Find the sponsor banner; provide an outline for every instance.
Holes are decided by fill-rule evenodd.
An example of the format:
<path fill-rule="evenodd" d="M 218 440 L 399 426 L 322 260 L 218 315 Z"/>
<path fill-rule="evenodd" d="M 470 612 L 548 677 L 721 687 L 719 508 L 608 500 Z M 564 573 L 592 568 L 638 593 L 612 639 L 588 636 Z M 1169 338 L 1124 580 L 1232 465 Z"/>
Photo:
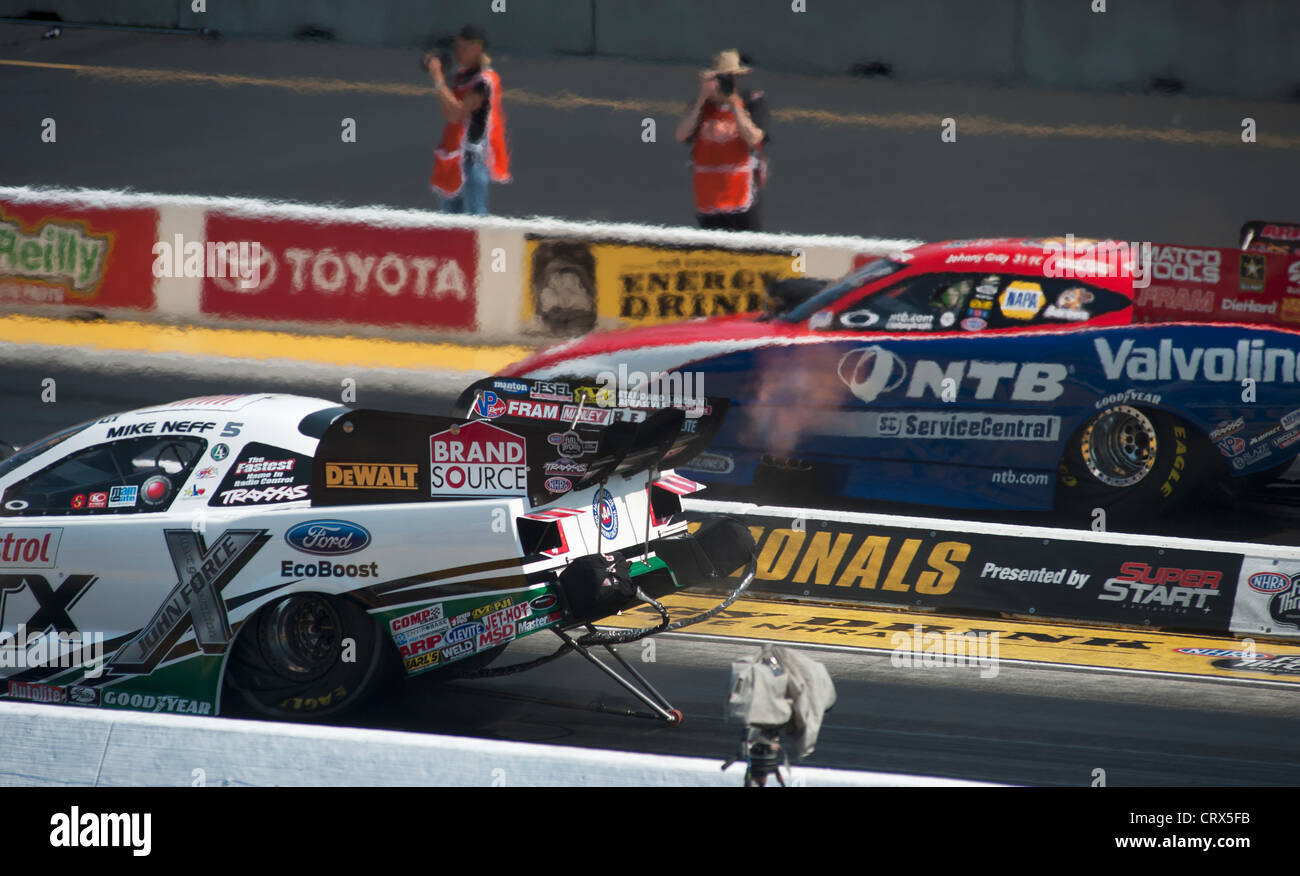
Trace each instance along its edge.
<path fill-rule="evenodd" d="M 1202 551 L 1096 544 L 965 532 L 939 532 L 833 521 L 781 518 L 742 514 L 759 547 L 753 591 L 837 602 L 858 602 L 930 608 L 947 611 L 993 611 L 1060 619 L 1227 632 L 1242 560 L 1239 555 Z"/>
<path fill-rule="evenodd" d="M 1289 264 L 1295 257 L 1278 254 L 1240 251 L 1231 249 L 1178 246 L 1153 244 L 1150 284 L 1134 291 L 1134 323 L 1173 321 L 1231 321 L 1278 325 L 1300 322 L 1300 312 L 1286 306 L 1289 287 L 1293 296 L 1300 291 L 1289 277 Z"/>
<path fill-rule="evenodd" d="M 1300 560 L 1279 560 L 1249 556 L 1243 559 L 1231 621 L 1231 631 L 1240 635 L 1266 635 L 1276 637 L 1300 638 Z"/>
<path fill-rule="evenodd" d="M 377 612 L 376 616 L 393 638 L 408 674 L 417 674 L 508 643 L 516 638 L 559 624 L 564 618 L 557 594 L 550 589 L 532 588 L 505 594 L 500 593 L 449 598 L 432 603 Z"/>
<path fill-rule="evenodd" d="M 209 315 L 262 319 L 382 325 L 414 325 L 436 330 L 475 330 L 477 251 L 476 232 L 464 229 L 402 229 L 366 223 L 324 223 L 286 218 L 256 219 L 208 211 L 206 219 L 207 240 L 257 242 L 261 248 L 261 282 L 253 289 L 242 288 L 238 276 L 205 278 L 201 289 L 201 312 Z"/>
<path fill-rule="evenodd" d="M 157 234 L 158 212 L 153 209 L 91 209 L 52 204 L 15 203 L 0 199 L 0 304 L 56 305 L 152 310 L 155 306 L 152 248 Z"/>
<path fill-rule="evenodd" d="M 544 237 L 529 235 L 526 241 L 527 283 L 522 305 L 523 324 L 532 331 L 554 336 L 573 336 L 600 326 L 659 324 L 693 318 L 763 310 L 768 281 L 800 277 L 790 252 L 746 251 L 680 246 L 650 246 Z"/>
<path fill-rule="evenodd" d="M 891 652 L 891 664 L 903 673 L 914 667 L 961 665 L 948 657 L 971 653 L 970 638 L 997 636 L 996 660 L 1014 660 L 1061 665 L 1136 670 L 1179 676 L 1259 679 L 1300 685 L 1300 655 L 1266 647 L 1252 657 L 1241 641 L 1145 629 L 1118 631 L 1078 625 L 998 618 L 936 617 L 932 614 L 886 609 L 770 602 L 743 598 L 714 617 L 693 626 L 690 632 L 743 639 L 857 648 Z M 717 598 L 681 593 L 668 596 L 662 601 L 674 615 L 689 616 L 713 607 Z M 600 627 L 633 628 L 654 624 L 659 616 L 647 605 L 601 620 Z M 912 659 L 899 659 L 899 651 L 906 651 Z"/>

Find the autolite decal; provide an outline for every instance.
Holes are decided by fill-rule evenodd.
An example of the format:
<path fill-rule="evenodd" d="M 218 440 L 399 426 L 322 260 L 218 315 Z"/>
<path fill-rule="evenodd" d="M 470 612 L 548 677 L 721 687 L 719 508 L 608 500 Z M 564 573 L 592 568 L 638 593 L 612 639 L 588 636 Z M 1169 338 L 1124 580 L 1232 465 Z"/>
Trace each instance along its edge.
<path fill-rule="evenodd" d="M 48 529 L 36 528 L 0 528 L 0 568 L 23 569 L 52 568 L 56 565 L 59 546 L 63 530 L 59 528 Z"/>
<path fill-rule="evenodd" d="M 62 703 L 66 701 L 66 695 L 64 689 L 56 686 L 18 681 L 10 681 L 8 685 L 8 695 L 12 698 L 44 703 Z"/>

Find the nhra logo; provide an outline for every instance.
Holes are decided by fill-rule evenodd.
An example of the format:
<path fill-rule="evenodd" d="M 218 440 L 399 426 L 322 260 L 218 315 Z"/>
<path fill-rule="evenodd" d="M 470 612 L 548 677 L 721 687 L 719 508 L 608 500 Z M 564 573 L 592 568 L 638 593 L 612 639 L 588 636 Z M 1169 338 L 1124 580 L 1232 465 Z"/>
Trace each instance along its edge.
<path fill-rule="evenodd" d="M 839 377 L 855 396 L 865 402 L 872 403 L 883 395 L 906 387 L 905 394 L 908 398 L 931 397 L 950 400 L 965 380 L 975 381 L 974 391 L 968 394 L 976 400 L 993 399 L 1003 381 L 1012 380 L 1010 395 L 1011 400 L 1043 402 L 1054 401 L 1064 393 L 1063 382 L 1068 375 L 1067 366 L 1056 363 L 1022 363 L 956 360 L 942 366 L 934 360 L 916 360 L 912 365 L 910 382 L 908 364 L 900 356 L 883 347 L 874 345 L 849 351 L 841 359 L 837 369 Z"/>
<path fill-rule="evenodd" d="M 1292 585 L 1292 581 L 1288 576 L 1274 572 L 1260 572 L 1251 575 L 1248 580 L 1248 585 L 1255 591 L 1267 594 L 1275 594 L 1285 591 Z"/>
<path fill-rule="evenodd" d="M 592 511 L 593 517 L 600 528 L 602 535 L 606 538 L 612 539 L 616 537 L 618 532 L 618 516 L 613 497 L 607 489 L 602 489 L 593 499 Z"/>

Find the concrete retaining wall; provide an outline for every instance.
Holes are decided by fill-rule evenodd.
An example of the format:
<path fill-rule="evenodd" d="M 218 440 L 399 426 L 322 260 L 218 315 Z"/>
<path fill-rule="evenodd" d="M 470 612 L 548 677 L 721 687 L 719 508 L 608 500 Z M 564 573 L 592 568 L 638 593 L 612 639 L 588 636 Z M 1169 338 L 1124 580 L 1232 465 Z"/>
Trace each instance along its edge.
<path fill-rule="evenodd" d="M 56 11 L 65 21 L 217 29 L 229 35 L 287 39 L 304 26 L 323 27 L 345 42 L 413 47 L 473 20 L 486 28 L 495 48 L 525 54 L 574 53 L 633 57 L 659 61 L 701 63 L 721 48 L 736 45 L 768 69 L 843 75 L 860 63 L 884 63 L 906 81 L 941 80 L 1088 89 L 1145 88 L 1158 75 L 1182 80 L 1191 90 L 1248 97 L 1283 97 L 1300 84 L 1300 61 L 1294 47 L 1300 35 L 1300 14 L 1293 0 L 1104 0 L 1105 12 L 1093 11 L 1094 0 L 735 0 L 657 0 L 653 3 L 607 0 L 374 0 L 363 3 L 348 0 L 207 0 L 203 13 L 194 11 L 193 0 L 0 0 L 0 16 L 21 16 L 32 10 Z"/>

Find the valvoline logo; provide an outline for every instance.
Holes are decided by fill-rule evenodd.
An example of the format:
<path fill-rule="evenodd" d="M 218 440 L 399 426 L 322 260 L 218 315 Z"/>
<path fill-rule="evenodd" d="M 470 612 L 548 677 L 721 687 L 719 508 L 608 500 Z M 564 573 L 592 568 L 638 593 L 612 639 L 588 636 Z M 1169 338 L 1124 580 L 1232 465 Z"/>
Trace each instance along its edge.
<path fill-rule="evenodd" d="M 616 537 L 618 532 L 618 519 L 617 510 L 611 493 L 606 489 L 601 489 L 593 499 L 592 511 L 593 517 L 599 526 L 603 537 L 612 539 Z"/>
<path fill-rule="evenodd" d="M 474 413 L 481 417 L 490 418 L 499 417 L 505 413 L 507 408 L 506 402 L 494 392 L 485 389 L 475 402 Z"/>
<path fill-rule="evenodd" d="M 1279 593 L 1288 589 L 1292 583 L 1290 577 L 1276 572 L 1259 572 L 1249 576 L 1248 583 L 1252 589 L 1262 593 L 1271 594 Z"/>
<path fill-rule="evenodd" d="M 284 536 L 286 543 L 295 549 L 305 553 L 317 555 L 344 555 L 361 551 L 371 543 L 371 535 L 364 527 L 347 521 L 330 519 L 308 521 L 291 526 Z"/>

